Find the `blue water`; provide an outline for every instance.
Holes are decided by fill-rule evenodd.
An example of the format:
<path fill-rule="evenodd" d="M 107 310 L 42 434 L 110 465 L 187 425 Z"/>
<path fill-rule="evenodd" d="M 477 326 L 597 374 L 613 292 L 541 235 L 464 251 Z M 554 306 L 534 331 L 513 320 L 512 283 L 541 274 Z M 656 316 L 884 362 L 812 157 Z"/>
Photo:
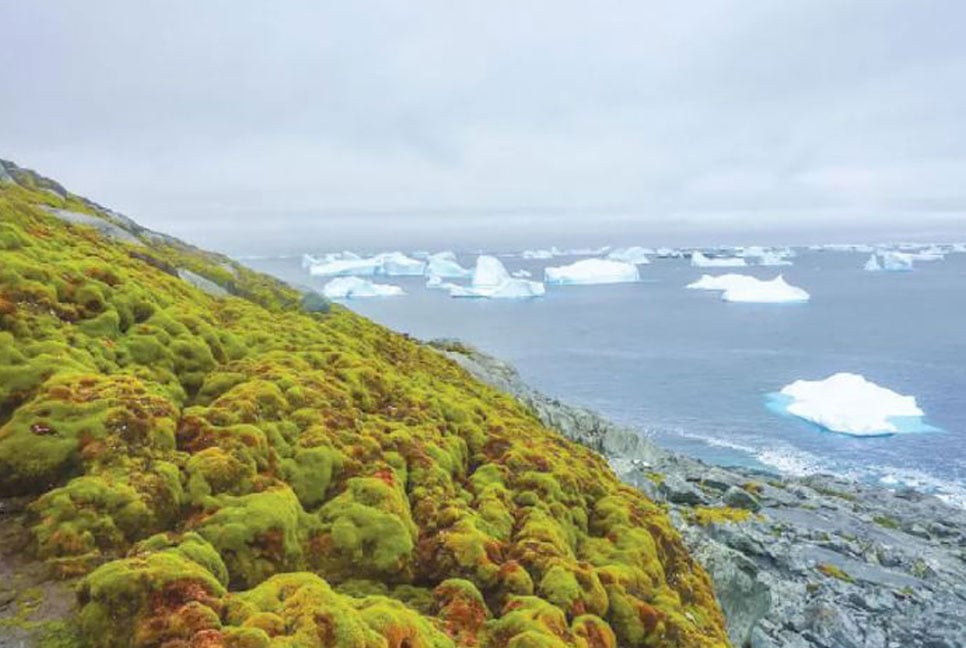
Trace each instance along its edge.
<path fill-rule="evenodd" d="M 632 425 L 665 446 L 711 462 L 799 474 L 822 471 L 894 486 L 909 485 L 934 492 L 966 506 L 966 254 L 952 254 L 942 262 L 920 263 L 911 273 L 872 273 L 861 271 L 868 254 L 804 251 L 791 267 L 739 269 L 765 279 L 782 272 L 788 281 L 812 293 L 810 303 L 778 305 L 733 304 L 721 301 L 717 292 L 687 290 L 683 287 L 703 274 L 685 260 L 657 259 L 642 268 L 640 284 L 550 287 L 545 298 L 526 301 L 452 299 L 443 292 L 423 289 L 423 278 L 391 278 L 409 292 L 406 297 L 351 301 L 349 307 L 394 329 L 422 338 L 458 337 L 515 364 L 525 380 L 551 396 L 593 408 L 618 421 Z M 767 408 L 767 395 L 798 379 L 822 379 L 841 371 L 857 373 L 889 389 L 916 397 L 932 432 L 865 438 L 833 433 Z M 320 288 L 326 280 L 310 278 L 300 267 L 298 259 L 268 259 L 251 264 L 284 278 Z M 547 262 L 504 259 L 509 270 L 527 268 L 539 279 Z M 566 258 L 548 262 L 556 266 L 570 261 Z"/>

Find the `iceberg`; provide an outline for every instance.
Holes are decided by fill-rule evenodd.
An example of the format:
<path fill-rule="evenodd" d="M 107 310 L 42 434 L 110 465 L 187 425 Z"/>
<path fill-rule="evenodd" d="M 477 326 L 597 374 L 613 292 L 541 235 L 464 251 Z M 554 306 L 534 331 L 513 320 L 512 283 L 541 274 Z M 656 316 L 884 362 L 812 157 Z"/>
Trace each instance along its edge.
<path fill-rule="evenodd" d="M 632 263 L 598 258 L 581 260 L 567 266 L 549 267 L 545 268 L 545 282 L 553 284 L 563 284 L 580 285 L 635 282 L 640 279 L 637 266 Z"/>
<path fill-rule="evenodd" d="M 640 265 L 649 264 L 650 261 L 647 255 L 652 254 L 654 251 L 638 246 L 623 248 L 618 248 L 612 251 L 607 255 L 607 259 Z"/>
<path fill-rule="evenodd" d="M 309 271 L 311 275 L 336 277 L 341 276 L 370 276 L 375 275 L 398 276 L 418 276 L 424 274 L 426 267 L 426 262 L 411 258 L 400 252 L 393 252 L 383 253 L 367 258 L 361 258 L 350 252 L 325 255 L 321 260 L 315 260 L 307 255 L 303 262 L 318 261 L 309 265 Z"/>
<path fill-rule="evenodd" d="M 883 270 L 879 263 L 878 258 L 875 254 L 871 254 L 869 258 L 866 262 L 864 266 L 864 271 L 870 271 L 875 272 Z"/>
<path fill-rule="evenodd" d="M 376 274 L 381 265 L 376 259 L 337 259 L 328 261 L 324 260 L 318 263 L 314 263 L 309 266 L 309 273 L 314 276 L 331 277 L 354 276 L 371 276 Z"/>
<path fill-rule="evenodd" d="M 735 257 L 729 257 L 709 258 L 699 251 L 694 251 L 691 256 L 691 265 L 695 267 L 742 267 L 747 265 L 743 258 Z"/>
<path fill-rule="evenodd" d="M 685 255 L 681 251 L 673 248 L 662 247 L 656 249 L 653 253 L 659 258 L 680 258 Z"/>
<path fill-rule="evenodd" d="M 524 250 L 521 254 L 521 258 L 528 260 L 546 260 L 551 259 L 562 254 L 555 246 L 550 249 Z"/>
<path fill-rule="evenodd" d="M 377 273 L 391 276 L 419 276 L 424 274 L 426 269 L 426 263 L 420 260 L 412 258 L 400 252 L 390 252 L 377 255 L 374 259 L 378 260 L 381 271 Z"/>
<path fill-rule="evenodd" d="M 532 277 L 532 273 L 528 270 L 524 269 L 519 269 L 511 273 L 512 276 L 518 278 L 528 278 Z"/>
<path fill-rule="evenodd" d="M 909 271 L 913 270 L 913 258 L 906 253 L 891 251 L 878 252 L 879 265 L 881 270 L 896 272 Z M 866 263 L 866 269 L 871 271 L 870 264 L 871 260 Z"/>
<path fill-rule="evenodd" d="M 771 267 L 780 266 L 789 266 L 794 264 L 780 252 L 770 251 L 757 256 L 758 260 L 758 265 Z"/>
<path fill-rule="evenodd" d="M 358 277 L 338 277 L 328 282 L 323 288 L 323 296 L 332 299 L 347 299 L 395 296 L 406 294 L 400 286 L 384 284 L 376 284 L 369 280 Z"/>
<path fill-rule="evenodd" d="M 456 297 L 518 299 L 541 296 L 545 294 L 545 288 L 544 283 L 511 277 L 500 260 L 493 256 L 487 255 L 480 255 L 477 259 L 470 286 L 449 285 L 450 296 Z"/>
<path fill-rule="evenodd" d="M 769 407 L 778 411 L 796 416 L 831 431 L 857 436 L 880 436 L 906 432 L 914 432 L 935 430 L 923 421 L 924 413 L 918 406 L 915 397 L 902 395 L 869 381 L 861 375 L 850 373 L 836 373 L 828 378 L 816 381 L 798 380 L 782 388 L 779 392 L 769 395 Z"/>
<path fill-rule="evenodd" d="M 721 290 L 723 301 L 746 303 L 790 303 L 805 302 L 810 299 L 809 293 L 801 288 L 788 284 L 781 274 L 771 280 L 760 280 L 752 276 L 736 274 L 726 274 L 717 276 L 704 275 L 698 280 L 688 285 L 689 289 Z"/>
<path fill-rule="evenodd" d="M 427 275 L 431 277 L 450 278 L 464 278 L 472 276 L 472 271 L 460 266 L 454 253 L 448 251 L 429 255 L 426 261 L 425 271 Z"/>

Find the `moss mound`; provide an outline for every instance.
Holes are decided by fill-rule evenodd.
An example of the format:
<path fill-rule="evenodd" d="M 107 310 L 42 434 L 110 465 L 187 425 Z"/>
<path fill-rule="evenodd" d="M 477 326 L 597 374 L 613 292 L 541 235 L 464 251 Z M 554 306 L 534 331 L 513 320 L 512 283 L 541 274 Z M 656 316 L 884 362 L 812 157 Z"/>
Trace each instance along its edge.
<path fill-rule="evenodd" d="M 66 578 L 79 578 L 77 622 L 85 642 L 95 646 L 487 646 L 726 646 L 722 618 L 706 574 L 692 561 L 662 509 L 618 481 L 601 458 L 544 428 L 513 400 L 481 384 L 432 350 L 337 307 L 324 307 L 227 259 L 148 232 L 70 193 L 46 191 L 40 177 L 24 172 L 0 188 L 0 494 L 34 497 L 26 515 L 35 554 Z M 50 209 L 81 211 L 127 229 L 133 240 L 127 242 L 60 219 Z M 206 292 L 178 277 L 184 269 L 224 289 Z"/>

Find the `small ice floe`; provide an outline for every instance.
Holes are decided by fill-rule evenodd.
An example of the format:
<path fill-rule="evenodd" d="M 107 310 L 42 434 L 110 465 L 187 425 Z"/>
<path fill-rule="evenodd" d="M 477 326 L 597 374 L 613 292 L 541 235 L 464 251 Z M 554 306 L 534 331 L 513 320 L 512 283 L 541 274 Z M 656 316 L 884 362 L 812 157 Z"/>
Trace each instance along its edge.
<path fill-rule="evenodd" d="M 671 258 L 680 258 L 684 256 L 684 253 L 680 250 L 673 248 L 663 247 L 655 249 L 654 253 L 656 257 L 664 259 Z"/>
<path fill-rule="evenodd" d="M 830 431 L 857 436 L 881 436 L 907 432 L 931 431 L 937 429 L 924 423 L 924 413 L 918 406 L 915 397 L 900 394 L 876 384 L 857 374 L 849 373 L 837 373 L 825 379 L 814 381 L 798 380 L 784 387 L 778 392 L 768 395 L 768 407 L 774 411 L 799 417 Z"/>
<path fill-rule="evenodd" d="M 405 291 L 400 286 L 374 283 L 370 280 L 358 277 L 338 277 L 328 282 L 323 288 L 323 296 L 332 299 L 348 299 L 395 296 L 404 295 Z"/>
<path fill-rule="evenodd" d="M 516 278 L 528 278 L 532 277 L 532 273 L 528 270 L 524 269 L 519 269 L 512 272 L 511 275 Z"/>
<path fill-rule="evenodd" d="M 495 299 L 520 299 L 541 296 L 545 294 L 544 283 L 511 277 L 498 258 L 488 255 L 480 255 L 477 259 L 470 286 L 451 285 L 449 289 L 450 295 L 454 297 L 488 298 Z"/>
<path fill-rule="evenodd" d="M 637 246 L 630 246 L 632 247 L 618 248 L 613 250 L 607 254 L 607 259 L 629 263 L 636 265 L 642 265 L 651 263 L 647 255 L 653 254 L 653 250 Z"/>
<path fill-rule="evenodd" d="M 611 259 L 585 259 L 566 266 L 551 267 L 545 268 L 545 282 L 553 284 L 582 285 L 633 282 L 638 281 L 640 278 L 637 266 L 631 263 L 612 260 Z"/>
<path fill-rule="evenodd" d="M 698 280 L 690 284 L 686 288 L 709 290 L 721 290 L 723 301 L 747 303 L 790 303 L 805 302 L 810 299 L 809 293 L 801 288 L 788 284 L 781 274 L 771 280 L 761 280 L 751 276 L 738 274 L 727 274 L 718 276 L 704 275 Z"/>
<path fill-rule="evenodd" d="M 723 257 L 709 258 L 699 251 L 694 251 L 691 256 L 691 265 L 695 267 L 743 267 L 747 265 L 745 259 L 738 257 Z"/>

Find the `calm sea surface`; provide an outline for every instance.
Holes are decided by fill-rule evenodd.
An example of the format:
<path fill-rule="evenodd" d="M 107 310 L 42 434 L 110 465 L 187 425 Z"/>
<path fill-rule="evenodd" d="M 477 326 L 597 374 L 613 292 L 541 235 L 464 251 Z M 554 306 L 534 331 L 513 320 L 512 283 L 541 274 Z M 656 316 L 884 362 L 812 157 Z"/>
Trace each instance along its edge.
<path fill-rule="evenodd" d="M 911 273 L 872 273 L 861 271 L 868 254 L 803 251 L 790 267 L 737 269 L 766 279 L 781 271 L 789 282 L 807 289 L 813 298 L 806 304 L 768 305 L 732 304 L 721 301 L 717 292 L 687 290 L 683 287 L 705 272 L 716 274 L 731 271 L 691 268 L 686 260 L 656 259 L 641 268 L 641 283 L 592 286 L 549 286 L 545 298 L 523 301 L 453 299 L 443 292 L 423 289 L 424 278 L 389 278 L 378 280 L 403 286 L 409 294 L 403 297 L 350 301 L 349 307 L 389 327 L 421 338 L 456 337 L 515 364 L 525 380 L 550 395 L 595 409 L 650 436 L 665 446 L 711 462 L 801 474 L 821 470 L 894 486 L 909 485 L 933 491 L 966 506 L 966 254 L 950 254 L 945 261 L 918 264 Z M 860 373 L 880 385 L 915 397 L 937 431 L 866 439 L 826 432 L 797 419 L 778 416 L 764 407 L 766 395 L 797 379 L 821 379 L 840 371 Z M 309 277 L 296 258 L 247 261 L 249 265 L 294 282 L 321 288 L 326 280 Z M 531 261 L 504 258 L 508 270 L 527 269 L 540 279 L 544 266 L 568 263 L 574 259 Z M 473 255 L 460 256 L 464 265 L 472 266 Z"/>

